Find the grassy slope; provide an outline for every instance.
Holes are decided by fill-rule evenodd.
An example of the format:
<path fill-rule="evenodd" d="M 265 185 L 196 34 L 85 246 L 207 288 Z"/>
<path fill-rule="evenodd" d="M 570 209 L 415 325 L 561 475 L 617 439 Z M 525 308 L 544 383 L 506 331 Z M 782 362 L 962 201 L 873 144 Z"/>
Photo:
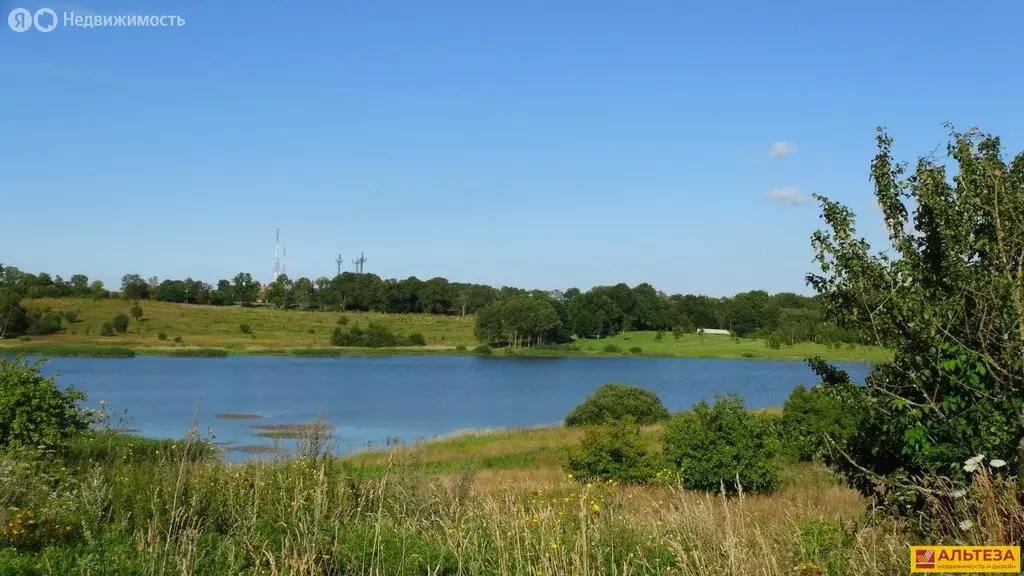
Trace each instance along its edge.
<path fill-rule="evenodd" d="M 100 326 L 118 312 L 127 312 L 131 305 L 128 301 L 60 298 L 26 299 L 25 306 L 79 311 L 79 322 L 57 334 L 32 338 L 31 342 L 5 341 L 0 346 L 34 350 L 52 355 L 71 354 L 88 355 L 90 349 L 100 346 L 126 347 L 144 353 L 166 353 L 173 348 L 198 347 L 226 349 L 232 353 L 275 353 L 328 346 L 330 335 L 343 313 L 190 305 L 156 302 L 141 302 L 145 317 L 141 323 L 132 321 L 128 332 L 111 337 L 99 336 Z M 889 357 L 885 350 L 862 346 L 833 349 L 820 344 L 804 343 L 775 350 L 768 348 L 763 341 L 716 336 L 683 335 L 678 341 L 668 332 L 659 343 L 654 332 L 630 332 L 606 339 L 578 341 L 580 352 L 557 350 L 495 350 L 496 355 L 580 356 L 603 355 L 605 345 L 616 344 L 624 353 L 639 345 L 644 355 L 661 356 L 777 359 L 800 360 L 815 355 L 834 361 L 884 361 Z M 417 331 L 424 335 L 428 346 L 393 350 L 369 349 L 331 349 L 341 353 L 431 353 L 452 352 L 459 344 L 471 349 L 476 345 L 473 316 L 455 316 L 345 312 L 351 326 L 357 322 L 364 326 L 373 320 L 388 325 L 403 336 Z M 252 335 L 243 334 L 238 327 L 243 323 L 251 325 Z M 167 333 L 167 341 L 158 340 L 159 332 Z M 174 343 L 174 337 L 181 337 L 182 343 Z"/>
<path fill-rule="evenodd" d="M 633 347 L 641 347 L 643 355 L 661 355 L 691 357 L 744 358 L 802 360 L 814 355 L 834 361 L 873 362 L 883 362 L 890 358 L 888 351 L 875 347 L 858 345 L 853 347 L 845 345 L 837 349 L 821 344 L 804 342 L 791 346 L 783 346 L 777 350 L 769 348 L 763 340 L 747 339 L 735 339 L 729 336 L 684 334 L 677 340 L 667 331 L 660 342 L 656 340 L 656 331 L 630 332 L 598 340 L 583 340 L 579 342 L 581 349 L 588 352 L 599 352 L 609 344 L 616 344 L 625 354 Z"/>

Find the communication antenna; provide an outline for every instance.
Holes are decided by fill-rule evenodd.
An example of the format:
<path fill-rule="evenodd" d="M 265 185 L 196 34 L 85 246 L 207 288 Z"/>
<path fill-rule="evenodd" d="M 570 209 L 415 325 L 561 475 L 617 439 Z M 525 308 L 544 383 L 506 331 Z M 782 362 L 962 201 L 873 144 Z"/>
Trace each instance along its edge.
<path fill-rule="evenodd" d="M 274 268 L 272 282 L 276 280 L 280 275 L 282 273 L 281 256 L 279 240 L 280 232 L 280 228 L 276 229 L 274 245 Z"/>
<path fill-rule="evenodd" d="M 356 272 L 362 274 L 363 272 L 363 266 L 367 259 L 365 257 L 364 253 L 361 253 L 359 258 L 355 260 Z"/>
<path fill-rule="evenodd" d="M 336 260 L 337 268 L 337 274 L 340 275 L 341 273 L 341 266 L 343 262 L 342 256 L 343 255 L 339 254 Z"/>
<path fill-rule="evenodd" d="M 287 251 L 286 246 L 282 246 L 282 259 L 280 271 L 282 275 L 286 274 L 286 264 L 285 266 L 286 261 Z"/>

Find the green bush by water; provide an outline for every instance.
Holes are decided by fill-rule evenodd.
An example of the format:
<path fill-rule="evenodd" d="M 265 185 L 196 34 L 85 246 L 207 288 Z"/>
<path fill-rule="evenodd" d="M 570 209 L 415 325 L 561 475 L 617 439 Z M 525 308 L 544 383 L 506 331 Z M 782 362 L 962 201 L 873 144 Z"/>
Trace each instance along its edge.
<path fill-rule="evenodd" d="M 670 415 L 655 392 L 638 387 L 625 384 L 609 383 L 601 386 L 589 397 L 574 409 L 565 419 L 566 426 L 580 426 L 601 424 L 610 419 L 617 420 L 629 417 L 639 425 L 653 424 L 667 419 Z"/>

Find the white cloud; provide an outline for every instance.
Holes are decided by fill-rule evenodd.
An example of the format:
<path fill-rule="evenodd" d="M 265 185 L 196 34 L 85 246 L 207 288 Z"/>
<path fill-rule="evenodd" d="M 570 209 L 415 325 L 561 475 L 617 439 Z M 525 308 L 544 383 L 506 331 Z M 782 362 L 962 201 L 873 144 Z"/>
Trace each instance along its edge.
<path fill-rule="evenodd" d="M 798 205 L 806 202 L 810 199 L 801 193 L 797 187 L 793 186 L 772 189 L 768 194 L 769 198 L 791 205 Z"/>
<path fill-rule="evenodd" d="M 773 158 L 782 158 L 788 156 L 796 150 L 796 146 L 794 143 L 786 141 L 778 141 L 773 143 L 769 150 L 769 156 Z"/>

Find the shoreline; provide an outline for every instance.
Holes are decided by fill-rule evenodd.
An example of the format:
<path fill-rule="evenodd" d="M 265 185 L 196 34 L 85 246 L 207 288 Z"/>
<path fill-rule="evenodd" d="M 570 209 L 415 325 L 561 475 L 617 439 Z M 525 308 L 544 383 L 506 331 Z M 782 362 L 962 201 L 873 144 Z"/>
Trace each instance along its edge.
<path fill-rule="evenodd" d="M 471 350 L 459 351 L 455 347 L 441 348 L 394 347 L 389 348 L 335 347 L 248 348 L 244 349 L 220 347 L 158 347 L 119 345 L 28 343 L 0 343 L 0 355 L 26 355 L 69 358 L 131 358 L 139 356 L 210 358 L 269 356 L 292 358 L 327 358 L 384 356 L 470 356 L 488 359 L 634 358 L 641 359 L 698 359 L 804 361 L 807 356 L 799 354 L 786 354 L 786 350 L 773 350 L 767 347 L 763 354 L 749 352 L 733 353 L 724 352 L 666 353 L 653 351 L 637 353 L 576 350 L 520 350 L 494 349 L 492 354 L 475 353 Z M 837 350 L 838 354 L 820 353 L 822 359 L 833 362 L 873 364 L 887 361 L 889 354 L 871 349 L 854 351 Z"/>

